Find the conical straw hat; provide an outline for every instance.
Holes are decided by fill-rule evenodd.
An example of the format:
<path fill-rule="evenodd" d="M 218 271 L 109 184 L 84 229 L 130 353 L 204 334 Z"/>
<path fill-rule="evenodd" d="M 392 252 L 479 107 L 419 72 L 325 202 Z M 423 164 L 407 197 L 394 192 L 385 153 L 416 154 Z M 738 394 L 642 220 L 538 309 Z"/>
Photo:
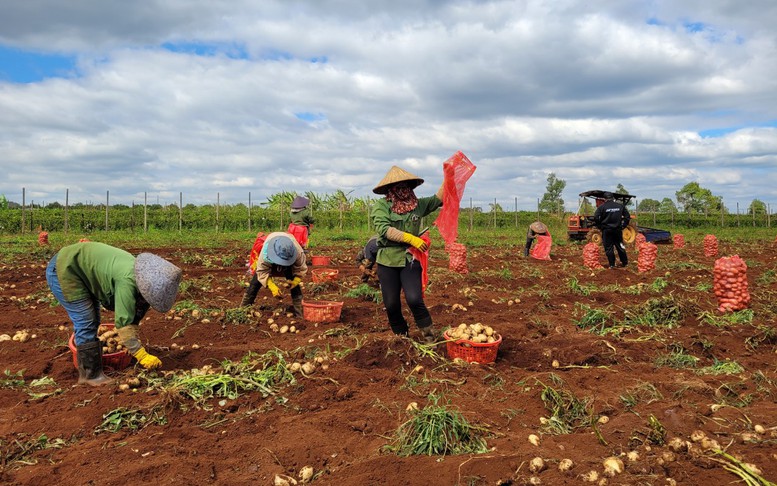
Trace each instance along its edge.
<path fill-rule="evenodd" d="M 412 189 L 422 184 L 424 180 L 397 166 L 393 166 L 379 183 L 373 190 L 374 193 L 379 194 L 386 194 L 391 185 L 400 182 L 408 182 Z"/>
<path fill-rule="evenodd" d="M 530 228 L 536 233 L 546 233 L 547 231 L 547 227 L 542 222 L 536 221 L 532 223 L 531 222 Z"/>

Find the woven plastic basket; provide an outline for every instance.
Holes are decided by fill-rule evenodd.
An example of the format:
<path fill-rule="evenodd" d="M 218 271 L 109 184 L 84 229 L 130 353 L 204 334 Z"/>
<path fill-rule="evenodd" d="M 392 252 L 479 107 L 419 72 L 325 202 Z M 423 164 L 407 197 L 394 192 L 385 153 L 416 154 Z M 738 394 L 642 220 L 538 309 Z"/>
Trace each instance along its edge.
<path fill-rule="evenodd" d="M 321 283 L 327 281 L 333 281 L 338 279 L 339 269 L 327 268 L 317 268 L 311 270 L 311 278 L 314 283 Z"/>
<path fill-rule="evenodd" d="M 331 261 L 331 257 L 325 256 L 312 256 L 311 259 L 311 264 L 314 266 L 323 266 L 330 265 Z"/>
<path fill-rule="evenodd" d="M 449 359 L 454 359 L 459 358 L 471 363 L 479 363 L 483 364 L 495 362 L 497 355 L 498 349 L 502 341 L 501 335 L 498 335 L 498 339 L 492 343 L 477 343 L 467 340 L 454 340 L 450 338 L 446 330 L 443 335 L 446 342 L 447 351 Z"/>
<path fill-rule="evenodd" d="M 338 322 L 340 318 L 343 305 L 343 302 L 329 301 L 308 302 L 303 300 L 303 316 L 306 321 L 321 323 Z"/>
<path fill-rule="evenodd" d="M 124 350 L 119 352 L 107 354 L 103 354 L 102 358 L 103 366 L 105 369 L 121 370 L 126 368 L 130 365 L 132 358 L 128 351 Z M 78 368 L 77 353 L 77 349 L 75 343 L 75 335 L 71 334 L 68 342 L 68 346 L 71 352 L 73 361 L 74 367 Z M 114 326 L 114 324 L 101 324 L 100 326 L 111 330 Z"/>

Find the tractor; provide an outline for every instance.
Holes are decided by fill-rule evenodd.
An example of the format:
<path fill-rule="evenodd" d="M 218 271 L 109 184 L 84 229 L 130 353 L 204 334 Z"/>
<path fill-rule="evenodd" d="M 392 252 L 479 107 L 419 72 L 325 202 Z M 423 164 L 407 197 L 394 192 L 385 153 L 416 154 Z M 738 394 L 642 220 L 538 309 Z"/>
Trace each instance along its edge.
<path fill-rule="evenodd" d="M 577 213 L 568 219 L 568 236 L 570 240 L 587 240 L 601 245 L 602 238 L 601 231 L 594 224 L 594 215 L 580 214 L 584 207 L 583 202 L 589 198 L 594 199 L 596 209 L 605 202 L 605 191 L 599 190 L 591 190 L 579 194 L 581 198 Z M 640 226 L 637 223 L 636 218 L 633 214 L 629 225 L 623 229 L 623 242 L 628 243 L 634 243 L 637 233 L 643 234 L 647 242 L 664 243 L 671 241 L 671 233 L 668 231 Z M 612 193 L 614 200 L 626 206 L 636 196 L 627 194 Z"/>

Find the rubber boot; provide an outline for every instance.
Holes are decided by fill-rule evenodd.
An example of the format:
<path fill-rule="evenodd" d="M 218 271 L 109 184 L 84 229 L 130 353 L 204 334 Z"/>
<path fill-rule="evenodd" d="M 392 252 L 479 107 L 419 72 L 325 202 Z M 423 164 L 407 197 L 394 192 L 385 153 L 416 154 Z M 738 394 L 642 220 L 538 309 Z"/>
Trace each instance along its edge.
<path fill-rule="evenodd" d="M 300 296 L 296 296 L 292 298 L 293 304 L 293 310 L 294 316 L 298 318 L 302 318 L 304 314 L 303 310 L 302 299 L 303 301 L 301 294 Z"/>
<path fill-rule="evenodd" d="M 425 343 L 430 344 L 436 342 L 436 334 L 432 325 L 427 325 L 429 326 L 419 328 L 423 337 Z"/>
<path fill-rule="evenodd" d="M 78 384 L 87 384 L 91 386 L 99 386 L 113 383 L 115 381 L 108 377 L 103 373 L 102 355 L 102 343 L 99 341 L 95 341 L 77 346 L 77 360 L 79 375 Z"/>
<path fill-rule="evenodd" d="M 245 292 L 241 303 L 241 307 L 251 306 L 254 302 L 259 291 L 261 287 L 261 285 L 258 281 L 254 275 Z"/>

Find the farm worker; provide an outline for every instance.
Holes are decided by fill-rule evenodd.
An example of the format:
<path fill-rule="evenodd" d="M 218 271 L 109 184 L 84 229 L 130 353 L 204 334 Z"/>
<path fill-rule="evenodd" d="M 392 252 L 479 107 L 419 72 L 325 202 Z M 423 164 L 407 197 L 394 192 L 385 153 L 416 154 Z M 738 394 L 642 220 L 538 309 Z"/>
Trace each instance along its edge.
<path fill-rule="evenodd" d="M 136 257 L 124 250 L 97 242 L 82 242 L 63 247 L 50 261 L 46 270 L 46 279 L 52 293 L 64 308 L 74 325 L 74 339 L 77 350 L 78 382 L 96 386 L 113 382 L 103 373 L 102 358 L 102 346 L 97 337 L 100 320 L 100 305 L 115 312 L 115 327 L 121 340 L 133 357 L 146 369 L 158 368 L 162 364 L 159 358 L 147 352 L 137 337 L 138 325 L 150 307 L 159 312 L 167 312 L 172 308 L 182 276 L 182 270 L 166 260 L 151 253 L 141 253 Z"/>
<path fill-rule="evenodd" d="M 408 332 L 408 325 L 402 313 L 400 297 L 402 292 L 425 341 L 430 343 L 435 341 L 432 319 L 423 299 L 422 276 L 424 272 L 421 262 L 428 260 L 414 255 L 423 256 L 428 250 L 429 242 L 419 237 L 421 219 L 442 206 L 443 187 L 439 189 L 435 195 L 418 199 L 413 190 L 425 181 L 422 179 L 394 165 L 372 191 L 386 197 L 376 202 L 371 212 L 371 217 L 377 232 L 377 273 L 390 326 L 394 334 L 406 336 Z"/>
<path fill-rule="evenodd" d="M 624 205 L 614 200 L 612 192 L 606 192 L 603 194 L 605 202 L 596 209 L 594 216 L 594 223 L 602 232 L 602 241 L 605 253 L 608 260 L 610 269 L 615 268 L 615 260 L 614 249 L 617 250 L 621 268 L 627 266 L 628 260 L 623 241 L 623 228 L 628 226 L 631 218 L 629 213 Z"/>
<path fill-rule="evenodd" d="M 291 221 L 286 231 L 293 236 L 303 249 L 307 250 L 309 235 L 315 221 L 310 212 L 309 206 L 310 200 L 302 196 L 296 196 L 291 205 L 290 213 Z"/>
<path fill-rule="evenodd" d="M 548 229 L 545 224 L 539 221 L 535 221 L 529 225 L 527 233 L 526 241 L 524 251 L 524 257 L 528 257 L 532 245 L 536 239 L 538 235 L 544 236 L 548 236 Z"/>
<path fill-rule="evenodd" d="M 256 260 L 252 263 L 251 270 L 253 275 L 240 306 L 249 306 L 253 304 L 261 287 L 267 287 L 275 298 L 281 298 L 281 290 L 275 280 L 281 277 L 291 281 L 290 287 L 294 313 L 298 318 L 303 316 L 301 282 L 307 271 L 306 258 L 302 247 L 291 234 L 283 232 L 273 232 L 267 236 Z"/>
<path fill-rule="evenodd" d="M 362 272 L 361 281 L 367 283 L 371 277 L 377 276 L 373 268 L 376 262 L 377 256 L 378 246 L 377 244 L 378 236 L 374 235 L 369 239 L 364 247 L 359 250 L 356 257 L 356 262 L 360 271 Z"/>

